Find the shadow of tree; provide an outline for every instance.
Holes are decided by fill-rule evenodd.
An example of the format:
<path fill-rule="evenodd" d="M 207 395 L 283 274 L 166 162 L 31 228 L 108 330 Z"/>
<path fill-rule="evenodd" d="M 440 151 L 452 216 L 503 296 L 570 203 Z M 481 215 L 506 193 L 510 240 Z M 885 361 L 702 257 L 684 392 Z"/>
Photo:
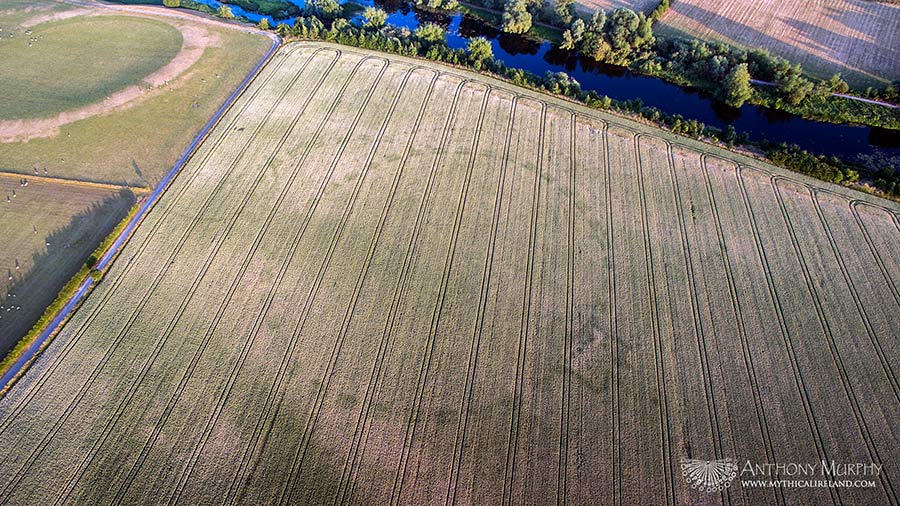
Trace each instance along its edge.
<path fill-rule="evenodd" d="M 5 355 L 37 321 L 62 288 L 81 267 L 87 258 L 99 244 L 127 214 L 136 201 L 135 195 L 129 190 L 123 189 L 73 216 L 67 225 L 51 232 L 44 240 L 50 246 L 32 255 L 32 268 L 19 276 L 14 276 L 12 272 L 7 273 L 13 279 L 0 294 L 0 354 Z"/>

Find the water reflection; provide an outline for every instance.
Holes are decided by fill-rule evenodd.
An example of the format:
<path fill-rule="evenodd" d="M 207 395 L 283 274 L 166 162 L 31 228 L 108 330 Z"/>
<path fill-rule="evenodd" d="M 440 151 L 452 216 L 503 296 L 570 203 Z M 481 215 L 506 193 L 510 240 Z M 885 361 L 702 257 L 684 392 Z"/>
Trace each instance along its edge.
<path fill-rule="evenodd" d="M 858 155 L 879 151 L 889 155 L 900 156 L 900 132 L 864 127 L 831 124 L 806 120 L 781 111 L 748 105 L 738 108 L 729 107 L 709 93 L 679 86 L 654 78 L 635 74 L 626 68 L 600 63 L 544 42 L 539 42 L 522 36 L 504 33 L 475 19 L 460 15 L 421 10 L 403 0 L 357 0 L 366 5 L 374 5 L 388 12 L 387 23 L 413 30 L 423 23 L 435 23 L 448 28 L 448 45 L 454 48 L 465 48 L 469 38 L 480 36 L 490 40 L 496 58 L 502 60 L 508 67 L 525 69 L 540 76 L 548 72 L 565 72 L 578 81 L 584 90 L 592 90 L 620 101 L 639 99 L 646 105 L 655 107 L 669 114 L 676 114 L 721 128 L 731 124 L 740 132 L 746 132 L 753 141 L 765 139 L 796 144 L 811 151 L 853 159 Z M 246 13 L 234 7 L 235 13 L 257 21 L 261 16 Z M 200 0 L 210 5 L 218 6 L 218 0 Z M 301 7 L 306 0 L 290 0 Z"/>

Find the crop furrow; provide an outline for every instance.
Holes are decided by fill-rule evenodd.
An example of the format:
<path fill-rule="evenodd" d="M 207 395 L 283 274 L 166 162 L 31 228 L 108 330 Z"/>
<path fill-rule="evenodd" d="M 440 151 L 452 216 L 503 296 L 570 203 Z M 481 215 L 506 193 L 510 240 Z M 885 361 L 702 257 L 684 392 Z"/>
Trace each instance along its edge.
<path fill-rule="evenodd" d="M 784 313 L 771 271 L 767 253 L 763 244 L 756 219 L 743 178 L 744 166 L 738 165 L 735 173 L 742 200 L 749 222 L 760 263 L 766 278 L 767 286 L 791 366 L 794 378 L 806 415 L 808 425 L 819 457 L 827 461 L 828 457 L 820 431 L 811 407 L 808 389 L 797 359 L 793 341 L 788 330 Z M 841 504 L 839 493 L 833 489 L 829 489 L 833 504 Z"/>
<path fill-rule="evenodd" d="M 890 290 L 896 304 L 900 307 L 900 293 L 892 277 L 886 267 L 883 260 L 874 243 L 869 232 L 859 214 L 857 206 L 867 204 L 863 201 L 857 200 L 851 200 L 849 206 L 855 222 L 860 230 L 869 249 L 875 260 L 878 267 Z"/>
<path fill-rule="evenodd" d="M 117 276 L 112 285 L 82 324 L 77 328 L 75 335 L 56 356 L 25 396 L 23 396 L 7 416 L 0 428 L 0 435 L 2 435 L 23 409 L 41 389 L 72 350 L 86 330 L 95 319 L 108 300 L 117 292 L 116 288 L 120 285 L 134 266 L 138 264 L 137 260 L 145 250 L 169 214 L 177 205 L 192 183 L 225 137 L 224 133 L 231 131 L 240 117 L 257 97 L 260 92 L 288 59 L 284 58 L 277 63 L 275 68 L 268 74 L 263 82 L 253 90 L 252 94 L 243 105 L 238 113 L 232 116 L 229 124 L 223 130 L 223 135 L 218 137 L 214 142 L 212 148 L 208 150 L 196 169 L 174 195 L 171 202 L 162 211 L 162 215 L 153 225 L 138 249 L 127 261 L 121 274 Z"/>
<path fill-rule="evenodd" d="M 242 156 L 234 159 L 216 188 L 207 199 L 191 223 L 184 231 L 177 245 L 131 314 L 124 327 L 117 335 L 99 363 L 95 367 L 75 397 L 64 410 L 51 429 L 45 436 L 13 478 L 0 493 L 0 497 L 6 497 L 24 476 L 52 439 L 58 432 L 84 397 L 101 371 L 106 365 L 153 295 L 166 274 L 202 216 L 215 199 L 224 182 L 234 170 Z M 184 298 L 179 309 L 183 309 L 209 265 L 211 258 L 218 250 L 230 232 L 234 222 L 246 204 L 264 174 L 261 169 L 239 207 L 231 216 L 224 232 L 220 232 L 213 248 Z M 256 137 L 264 122 L 260 122 L 248 139 L 247 145 Z M 282 100 L 290 86 L 288 86 L 272 107 L 270 111 Z M 246 148 L 241 153 L 246 153 Z"/>
<path fill-rule="evenodd" d="M 443 158 L 443 154 L 449 141 L 450 130 L 455 119 L 459 96 L 464 85 L 471 81 L 464 78 L 457 86 L 448 114 L 442 129 L 437 151 L 429 175 L 424 193 L 419 205 L 413 233 L 410 240 L 402 269 L 402 273 L 395 289 L 395 295 L 382 337 L 385 344 L 383 354 L 385 354 L 399 314 L 399 308 L 405 297 L 409 283 L 406 276 L 418 252 L 418 240 L 420 232 L 428 207 L 438 168 Z M 358 476 L 358 468 L 351 462 L 352 469 L 348 476 L 347 490 L 345 494 L 347 504 L 351 501 L 355 481 Z M 376 394 L 383 365 L 379 365 L 375 377 L 375 381 L 370 398 L 370 406 Z M 358 447 L 364 450 L 367 440 L 367 435 L 363 426 Z M 441 72 L 441 76 L 453 75 Z M 396 486 L 396 475 L 392 488 Z"/>
<path fill-rule="evenodd" d="M 58 496 L 57 503 L 65 501 L 86 467 L 93 459 L 126 409 L 150 368 L 154 365 L 158 355 L 176 326 L 205 274 L 225 241 L 221 240 L 205 261 L 203 268 L 196 278 L 179 308 L 157 342 L 153 352 L 143 366 L 139 374 L 130 387 L 126 396 L 122 399 L 101 433 L 101 437 L 92 444 L 88 452 L 64 487 L 62 493 Z M 248 267 L 255 255 L 275 215 L 280 208 L 289 188 L 297 176 L 298 164 L 270 210 L 249 251 L 245 256 L 237 273 L 233 279 L 224 301 L 219 305 L 212 322 L 190 364 L 187 371 L 193 371 L 199 358 L 224 314 Z M 262 174 L 270 167 L 305 110 L 302 106 L 295 115 L 290 126 L 283 135 L 273 153 L 263 165 Z M 230 233 L 256 187 L 247 192 L 238 212 L 229 223 L 226 237 Z M 287 89 L 291 89 L 305 69 L 305 65 L 298 72 Z M 325 73 L 326 75 L 337 61 L 337 55 Z"/>
<path fill-rule="evenodd" d="M 563 505 L 567 504 L 569 427 L 573 354 L 573 319 L 575 234 L 575 191 L 576 176 L 575 172 L 576 162 L 576 129 L 577 115 L 571 112 L 570 117 L 569 170 L 568 193 L 567 261 L 566 270 L 566 306 L 564 348 L 564 355 L 560 428 L 560 442 L 558 467 L 557 494 L 557 505 Z"/>
<path fill-rule="evenodd" d="M 659 319 L 659 309 L 652 248 L 649 232 L 649 220 L 644 177 L 644 171 L 639 149 L 639 139 L 643 135 L 632 131 L 633 139 L 633 152 L 638 173 L 639 198 L 645 262 L 645 272 L 648 282 L 647 286 L 650 312 L 650 319 L 653 323 L 651 327 L 654 346 L 655 363 L 659 409 L 659 427 L 662 446 L 664 477 L 667 504 L 674 504 L 674 484 L 672 467 L 673 463 L 671 455 L 671 431 L 669 423 L 668 398 L 668 390 L 664 365 L 664 355 L 661 339 L 661 325 Z"/>
<path fill-rule="evenodd" d="M 807 261 L 802 250 L 793 225 L 783 200 L 778 184 L 779 177 L 772 175 L 770 179 L 774 194 L 790 237 L 793 249 L 800 266 L 808 292 L 812 298 L 819 323 L 826 338 L 833 362 L 838 370 L 844 392 L 851 406 L 858 428 L 873 462 L 882 462 L 873 441 L 845 366 L 839 351 L 821 299 L 809 269 Z M 886 473 L 880 473 L 879 478 L 893 503 L 895 498 L 892 487 Z M 814 200 L 816 196 L 810 191 L 810 198 Z"/>
<path fill-rule="evenodd" d="M 529 330 L 532 293 L 534 260 L 537 241 L 537 232 L 542 169 L 543 165 L 544 145 L 544 134 L 546 126 L 546 112 L 547 106 L 546 102 L 541 102 L 541 110 L 538 153 L 534 182 L 528 243 L 529 247 L 525 283 L 523 293 L 522 312 L 518 342 L 515 385 L 513 400 L 513 405 L 510 415 L 510 425 L 501 504 L 512 504 L 512 490 L 517 452 L 519 425 L 521 414 L 521 398 L 524 394 L 524 378 L 525 356 L 527 349 L 527 335 Z"/>
<path fill-rule="evenodd" d="M 175 504 L 180 498 L 185 485 L 192 475 L 193 471 L 202 449 L 205 445 L 227 401 L 237 377 L 241 370 L 251 347 L 255 342 L 255 338 L 269 308 L 271 301 L 274 297 L 275 291 L 271 290 L 262 309 L 258 314 L 253 327 L 242 347 L 237 361 L 229 375 L 223 390 L 219 395 L 214 410 L 206 424 L 199 440 L 193 449 L 185 470 L 181 475 L 178 483 L 168 501 L 169 505 Z M 333 101 L 317 128 L 301 160 L 304 160 L 323 130 L 357 71 L 368 60 L 381 60 L 384 64 L 368 92 L 352 123 L 348 134 L 344 139 L 327 172 L 326 184 L 334 170 L 360 118 L 383 75 L 390 63 L 387 59 L 373 57 L 364 57 L 356 64 Z M 329 252 L 328 261 L 333 250 Z"/>
<path fill-rule="evenodd" d="M 343 504 L 347 491 L 348 482 L 354 471 L 356 458 L 360 443 L 367 424 L 370 408 L 375 391 L 377 378 L 380 372 L 386 351 L 388 334 L 387 329 L 380 339 L 375 361 L 369 376 L 366 392 L 354 429 L 354 434 L 348 454 L 345 458 L 337 491 L 333 501 L 334 504 Z M 437 80 L 441 74 L 435 70 L 407 140 L 392 183 L 389 202 L 384 207 L 381 220 L 385 221 L 393 202 L 400 179 L 406 165 L 412 146 Z M 395 312 L 401 295 L 401 291 L 411 259 L 410 253 L 412 246 L 412 241 L 408 248 L 392 298 L 392 304 L 389 311 L 388 322 Z M 418 227 L 414 227 L 413 238 L 418 237 Z"/>
<path fill-rule="evenodd" d="M 453 230 L 445 259 L 440 288 L 433 312 L 432 319 L 417 383 L 417 389 L 406 430 L 407 436 L 395 479 L 395 494 L 392 490 L 391 504 L 397 504 L 400 499 L 410 452 L 413 446 L 419 415 L 425 392 L 435 338 L 439 324 L 448 285 L 463 213 L 465 206 L 476 154 L 480 139 L 485 113 L 492 88 L 485 85 L 484 96 L 478 118 L 468 160 L 465 178 L 461 189 L 454 220 Z"/>
<path fill-rule="evenodd" d="M 512 132 L 515 116 L 516 107 L 519 96 L 515 95 L 511 103 L 510 114 L 507 124 L 507 133 L 504 143 L 503 151 L 504 155 L 500 169 L 488 244 L 488 250 L 484 263 L 480 294 L 472 341 L 469 354 L 464 392 L 458 416 L 457 432 L 458 436 L 454 442 L 454 450 L 447 493 L 445 500 L 445 505 L 455 504 L 456 491 L 464 446 L 474 386 L 478 355 L 490 285 L 490 281 L 502 203 L 502 196 L 505 186 L 506 174 L 508 166 Z"/>
<path fill-rule="evenodd" d="M 736 320 L 745 368 L 751 385 L 757 421 L 761 431 L 766 455 L 769 462 L 776 462 L 771 435 L 769 429 L 762 398 L 760 392 L 759 383 L 753 360 L 738 293 L 735 283 L 727 246 L 712 187 L 708 172 L 706 160 L 708 156 L 704 152 L 700 158 L 700 165 L 704 180 L 708 199 L 715 226 L 720 255 L 722 260 L 728 286 L 731 305 Z M 780 488 L 775 488 L 774 492 L 777 504 L 785 504 L 783 492 Z"/>
<path fill-rule="evenodd" d="M 207 331 L 200 345 L 193 356 L 178 385 L 170 398 L 160 417 L 155 424 L 153 430 L 142 448 L 137 461 L 133 464 L 116 493 L 116 502 L 121 502 L 125 494 L 144 463 L 175 406 L 188 382 L 193 375 L 198 362 L 210 339 L 214 328 L 210 327 Z M 340 51 L 337 51 L 336 57 L 314 87 L 313 92 L 309 96 L 307 103 L 319 87 L 323 83 L 329 72 L 340 56 Z"/>
<path fill-rule="evenodd" d="M 340 354 L 363 284 L 365 280 L 390 208 L 402 171 L 402 164 L 396 173 L 390 190 L 368 249 L 362 268 L 359 273 L 349 302 L 322 378 L 319 382 L 319 387 L 312 409 L 304 427 L 301 443 L 296 453 L 282 494 L 287 490 L 286 501 L 289 502 L 294 490 L 295 480 L 299 478 L 310 440 L 315 429 L 335 366 Z M 379 130 L 372 148 L 368 154 L 361 174 L 352 193 L 351 199 L 342 217 L 340 228 L 342 232 L 350 217 L 361 187 L 368 173 L 401 96 L 411 75 L 417 69 L 413 67 L 408 70 L 391 103 Z M 333 243 L 333 249 L 337 244 L 341 235 L 337 235 Z"/>

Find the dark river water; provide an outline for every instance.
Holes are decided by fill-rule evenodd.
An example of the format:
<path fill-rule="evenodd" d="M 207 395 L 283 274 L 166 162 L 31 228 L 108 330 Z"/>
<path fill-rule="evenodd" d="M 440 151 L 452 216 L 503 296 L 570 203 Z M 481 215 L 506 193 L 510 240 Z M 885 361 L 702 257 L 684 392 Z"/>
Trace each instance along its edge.
<path fill-rule="evenodd" d="M 796 144 L 812 152 L 838 156 L 853 161 L 861 154 L 881 154 L 900 157 L 900 131 L 867 127 L 833 124 L 808 120 L 780 111 L 748 105 L 738 108 L 729 107 L 707 93 L 672 84 L 656 78 L 634 74 L 626 68 L 598 63 L 557 47 L 547 42 L 538 42 L 516 35 L 506 34 L 477 20 L 458 14 L 453 15 L 421 11 L 402 0 L 361 0 L 363 4 L 376 5 L 388 12 L 388 23 L 414 30 L 421 23 L 432 22 L 448 27 L 448 44 L 455 48 L 465 47 L 469 38 L 479 36 L 485 37 L 491 42 L 495 57 L 503 61 L 507 67 L 521 68 L 540 75 L 550 72 L 565 72 L 578 81 L 584 90 L 591 90 L 618 100 L 642 99 L 643 103 L 670 114 L 678 114 L 721 128 L 730 124 L 739 132 L 746 132 L 752 140 L 767 140 Z M 257 21 L 262 17 L 232 6 L 233 13 Z M 218 6 L 218 0 L 201 0 L 209 5 Z M 290 0 L 301 7 L 306 0 Z"/>

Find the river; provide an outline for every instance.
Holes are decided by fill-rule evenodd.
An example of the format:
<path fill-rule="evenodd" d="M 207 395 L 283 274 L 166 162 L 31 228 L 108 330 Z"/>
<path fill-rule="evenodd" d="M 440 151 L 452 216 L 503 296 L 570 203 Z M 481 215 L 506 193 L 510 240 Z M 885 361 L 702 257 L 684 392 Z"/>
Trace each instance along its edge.
<path fill-rule="evenodd" d="M 496 58 L 503 61 L 508 67 L 525 69 L 540 76 L 548 72 L 565 72 L 580 83 L 581 87 L 620 101 L 638 99 L 669 114 L 677 114 L 720 128 L 730 124 L 739 132 L 747 133 L 751 140 L 767 140 L 796 144 L 814 153 L 838 156 L 850 161 L 856 161 L 859 155 L 879 154 L 890 157 L 900 157 L 900 131 L 850 125 L 840 125 L 804 119 L 788 113 L 747 104 L 738 109 L 728 106 L 707 93 L 669 83 L 657 78 L 635 74 L 626 68 L 598 63 L 546 42 L 541 43 L 521 36 L 503 33 L 479 20 L 458 14 L 426 12 L 412 7 L 410 3 L 400 0 L 358 0 L 361 4 L 378 6 L 388 13 L 387 23 L 413 30 L 421 23 L 432 22 L 448 28 L 448 45 L 454 48 L 464 48 L 469 38 L 479 36 L 490 40 Z M 262 16 L 231 6 L 234 13 L 258 22 Z M 218 7 L 218 0 L 201 0 L 211 6 Z M 301 7 L 306 0 L 290 0 Z M 294 19 L 282 20 L 290 24 Z"/>

